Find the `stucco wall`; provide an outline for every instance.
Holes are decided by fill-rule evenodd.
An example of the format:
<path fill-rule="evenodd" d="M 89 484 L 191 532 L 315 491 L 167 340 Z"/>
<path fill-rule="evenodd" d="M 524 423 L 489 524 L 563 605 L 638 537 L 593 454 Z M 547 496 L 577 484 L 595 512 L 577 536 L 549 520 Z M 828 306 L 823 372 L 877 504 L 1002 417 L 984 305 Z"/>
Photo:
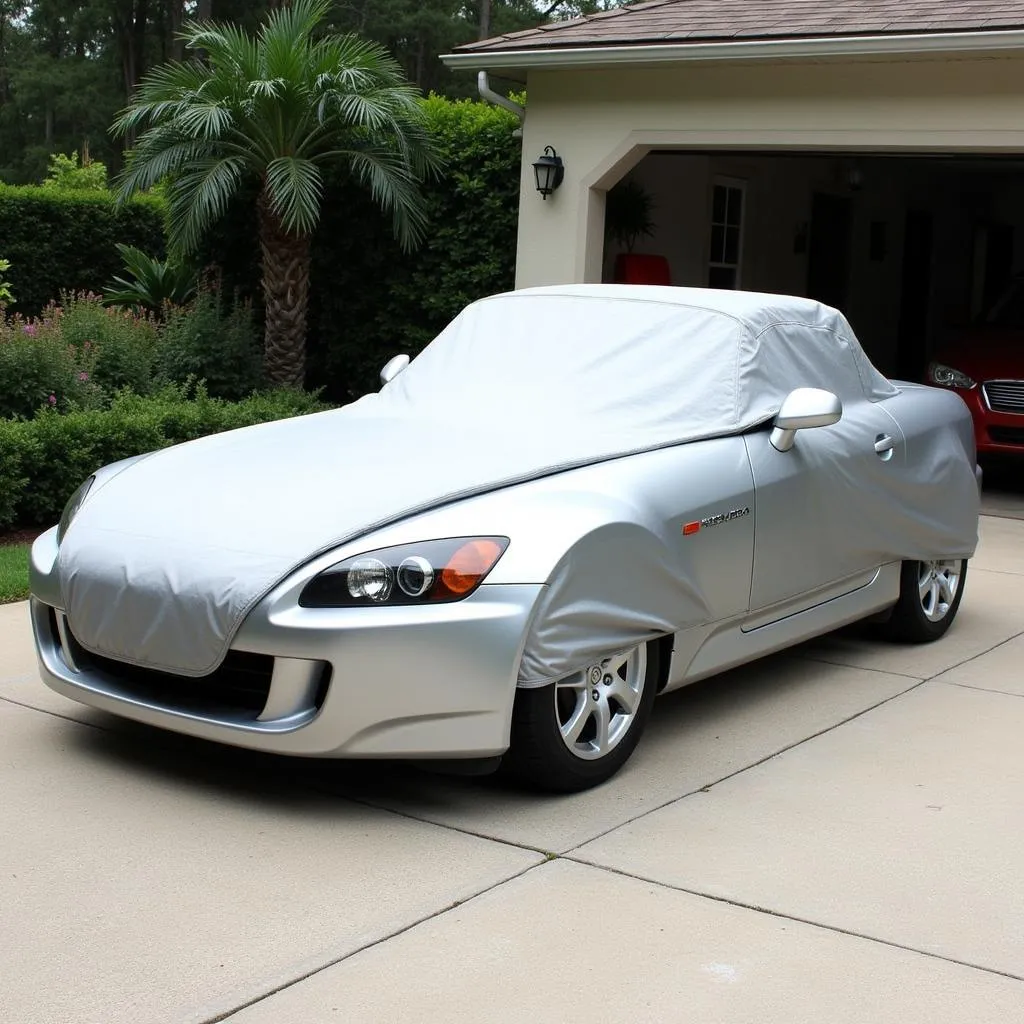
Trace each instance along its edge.
<path fill-rule="evenodd" d="M 602 272 L 603 192 L 653 148 L 855 151 L 1024 152 L 1024 56 L 982 60 L 730 65 L 718 64 L 667 69 L 531 72 L 527 82 L 528 112 L 524 128 L 524 159 L 520 209 L 517 286 L 600 280 Z M 554 146 L 566 164 L 563 186 L 544 203 L 535 191 L 530 163 L 548 145 Z M 779 266 L 779 274 L 797 271 Z"/>

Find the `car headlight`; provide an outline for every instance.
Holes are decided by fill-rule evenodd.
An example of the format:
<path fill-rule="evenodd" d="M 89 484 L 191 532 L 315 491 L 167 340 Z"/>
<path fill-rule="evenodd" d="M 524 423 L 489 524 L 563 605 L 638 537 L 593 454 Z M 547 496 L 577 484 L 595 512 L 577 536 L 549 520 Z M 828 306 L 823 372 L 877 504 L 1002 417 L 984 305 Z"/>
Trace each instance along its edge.
<path fill-rule="evenodd" d="M 507 548 L 509 540 L 503 537 L 463 537 L 396 546 L 364 553 L 344 560 L 323 571 L 304 588 L 298 603 L 304 607 L 349 607 L 450 602 L 460 600 L 476 590 Z"/>
<path fill-rule="evenodd" d="M 95 480 L 95 476 L 90 476 L 72 495 L 65 506 L 58 525 L 57 541 L 58 545 L 66 533 L 72 521 L 84 502 Z"/>
<path fill-rule="evenodd" d="M 928 374 L 930 382 L 941 386 L 968 389 L 975 387 L 976 383 L 973 379 L 957 369 L 938 363 L 931 363 Z"/>

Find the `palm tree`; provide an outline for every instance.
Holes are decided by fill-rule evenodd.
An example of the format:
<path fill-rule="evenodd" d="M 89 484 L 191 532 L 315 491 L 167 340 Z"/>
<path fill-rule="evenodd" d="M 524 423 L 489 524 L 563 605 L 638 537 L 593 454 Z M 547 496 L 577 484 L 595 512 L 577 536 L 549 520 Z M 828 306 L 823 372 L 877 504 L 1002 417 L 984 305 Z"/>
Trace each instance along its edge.
<path fill-rule="evenodd" d="M 380 46 L 353 36 L 314 36 L 331 0 L 297 0 L 272 12 L 254 36 L 231 24 L 200 23 L 186 28 L 182 39 L 195 58 L 158 67 L 145 76 L 131 104 L 118 115 L 112 130 L 121 137 L 141 132 L 117 185 L 121 200 L 165 180 L 169 209 L 169 242 L 173 251 L 194 253 L 210 225 L 224 213 L 232 197 L 248 184 L 258 187 L 256 205 L 262 261 L 262 284 L 266 306 L 265 371 L 270 382 L 302 386 L 304 375 L 311 236 L 319 220 L 325 168 L 340 165 L 369 190 L 380 207 L 391 215 L 397 240 L 408 250 L 424 235 L 425 215 L 418 182 L 438 165 L 415 88 L 405 81 L 398 63 Z"/>

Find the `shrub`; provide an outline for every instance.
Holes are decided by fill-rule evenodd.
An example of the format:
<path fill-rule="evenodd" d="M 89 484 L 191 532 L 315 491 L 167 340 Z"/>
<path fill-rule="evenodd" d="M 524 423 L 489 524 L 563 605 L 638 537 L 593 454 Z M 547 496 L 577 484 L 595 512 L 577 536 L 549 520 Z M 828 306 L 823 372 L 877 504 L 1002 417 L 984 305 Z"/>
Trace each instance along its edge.
<path fill-rule="evenodd" d="M 53 187 L 0 185 L 0 231 L 5 257 L 11 261 L 10 284 L 16 300 L 10 311 L 34 317 L 63 292 L 99 291 L 121 268 L 121 260 L 115 246 L 118 242 L 132 245 L 160 257 L 165 250 L 162 200 L 143 196 L 119 207 L 110 192 L 68 191 Z"/>
<path fill-rule="evenodd" d="M 160 378 L 172 381 L 184 381 L 191 377 L 205 381 L 209 393 L 216 397 L 239 400 L 260 386 L 262 378 L 262 353 L 251 304 L 235 299 L 228 307 L 221 291 L 215 287 L 203 286 L 191 306 L 168 309 L 161 331 L 157 371 Z"/>
<path fill-rule="evenodd" d="M 230 429 L 317 411 L 325 408 L 314 395 L 288 390 L 258 394 L 235 404 L 209 397 L 202 388 L 192 390 L 191 398 L 187 386 L 172 386 L 148 398 L 126 393 L 116 397 L 109 409 L 73 412 L 66 415 L 44 414 L 32 420 L 0 420 L 0 527 L 40 525 L 56 523 L 68 498 L 84 479 L 102 465 L 192 439 Z"/>
<path fill-rule="evenodd" d="M 151 391 L 158 346 L 158 333 L 156 321 L 147 315 L 138 315 L 130 311 L 103 307 L 100 296 L 88 293 L 63 294 L 61 307 L 51 307 L 66 345 L 80 351 L 93 353 L 93 381 L 109 393 L 128 387 L 141 394 Z"/>
<path fill-rule="evenodd" d="M 91 345 L 76 347 L 65 342 L 57 307 L 50 306 L 42 318 L 27 322 L 16 316 L 0 320 L 0 417 L 30 417 L 43 408 L 52 408 L 58 411 L 93 407 L 102 403 L 102 396 L 94 377 L 96 354 Z"/>
<path fill-rule="evenodd" d="M 143 394 L 152 390 L 158 339 L 156 321 L 123 311 L 104 308 L 96 295 L 64 295 L 62 306 L 51 302 L 40 317 L 25 321 L 18 315 L 0 320 L 0 417 L 30 417 L 42 408 L 52 408 L 59 412 L 103 406 L 106 397 L 127 386 Z"/>
<path fill-rule="evenodd" d="M 76 152 L 68 155 L 57 153 L 51 154 L 48 163 L 48 174 L 41 187 L 69 191 L 84 191 L 101 192 L 107 189 L 107 172 L 104 163 L 89 161 L 79 164 L 79 156 Z"/>
<path fill-rule="evenodd" d="M 196 293 L 196 273 L 191 267 L 177 260 L 160 261 L 134 247 L 118 243 L 116 247 L 122 258 L 127 277 L 115 276 L 105 290 L 104 303 L 137 311 L 143 310 L 162 317 L 167 305 L 180 306 L 192 300 Z"/>

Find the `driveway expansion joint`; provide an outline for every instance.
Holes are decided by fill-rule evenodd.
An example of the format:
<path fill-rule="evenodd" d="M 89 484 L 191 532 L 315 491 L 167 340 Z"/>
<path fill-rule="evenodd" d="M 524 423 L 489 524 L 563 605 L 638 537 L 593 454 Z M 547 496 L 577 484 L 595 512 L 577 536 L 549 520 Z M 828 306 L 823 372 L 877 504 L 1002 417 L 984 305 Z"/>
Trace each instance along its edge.
<path fill-rule="evenodd" d="M 431 913 L 426 914 L 374 940 L 365 943 L 334 959 L 308 970 L 253 997 L 215 1016 L 205 1018 L 197 1024 L 220 1024 L 242 1011 L 260 1003 L 273 996 L 285 991 L 322 972 L 338 965 L 363 952 L 385 943 L 423 924 L 441 917 L 525 875 L 548 861 L 542 860 L 461 899 L 453 902 Z"/>
<path fill-rule="evenodd" d="M 881 945 L 1020 982 L 1024 982 L 1024 975 L 1014 973 L 911 946 L 878 936 L 864 933 L 774 909 L 674 884 L 606 865 L 595 863 L 582 857 L 566 855 L 563 860 L 645 883 L 782 920 L 797 923 Z"/>
<path fill-rule="evenodd" d="M 934 682 L 938 685 L 953 686 L 983 693 L 991 693 L 1018 699 L 1024 699 L 1024 693 L 1015 693 L 992 687 L 988 687 L 960 682 L 937 679 Z"/>

